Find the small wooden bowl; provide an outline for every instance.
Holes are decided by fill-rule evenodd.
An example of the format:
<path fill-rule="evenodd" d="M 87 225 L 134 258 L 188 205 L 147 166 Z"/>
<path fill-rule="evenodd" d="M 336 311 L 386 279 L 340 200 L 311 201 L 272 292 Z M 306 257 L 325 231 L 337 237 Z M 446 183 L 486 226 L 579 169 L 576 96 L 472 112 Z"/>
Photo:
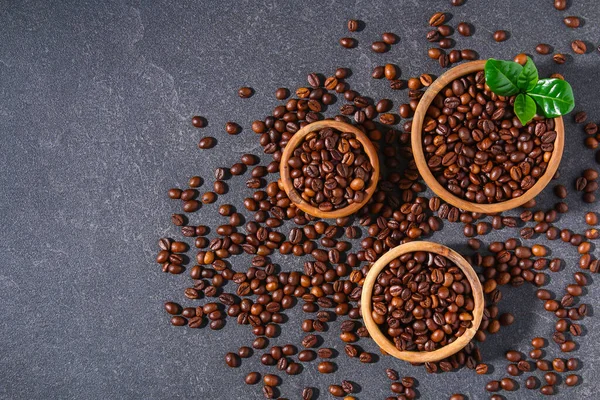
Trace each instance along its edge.
<path fill-rule="evenodd" d="M 456 353 L 466 346 L 472 339 L 479 328 L 482 318 L 484 306 L 483 290 L 477 274 L 472 267 L 463 257 L 453 250 L 445 246 L 435 243 L 424 241 L 414 241 L 398 246 L 385 253 L 379 260 L 375 262 L 368 273 L 363 286 L 361 298 L 361 310 L 364 321 L 370 335 L 385 352 L 399 359 L 413 363 L 422 363 L 439 361 Z M 424 351 L 401 351 L 397 349 L 393 342 L 382 333 L 372 317 L 372 297 L 373 287 L 380 272 L 394 259 L 404 254 L 417 251 L 426 251 L 444 256 L 453 262 L 461 269 L 471 286 L 474 302 L 473 319 L 471 328 L 467 329 L 463 335 L 450 344 L 430 352 Z"/>
<path fill-rule="evenodd" d="M 422 130 L 425 116 L 429 107 L 436 95 L 454 80 L 461 77 L 484 69 L 486 59 L 462 64 L 450 69 L 432 83 L 420 100 L 413 119 L 411 137 L 413 155 L 419 172 L 428 186 L 438 196 L 450 204 L 466 211 L 490 214 L 506 211 L 517 207 L 529 201 L 539 194 L 547 185 L 555 174 L 561 161 L 564 147 L 564 126 L 562 117 L 555 118 L 555 129 L 557 136 L 555 140 L 553 152 L 545 172 L 530 189 L 525 192 L 522 196 L 501 202 L 489 204 L 481 204 L 465 200 L 454 195 L 440 184 L 429 169 L 424 155 L 422 143 Z"/>
<path fill-rule="evenodd" d="M 379 177 L 380 171 L 379 161 L 376 149 L 370 140 L 361 130 L 347 123 L 331 120 L 324 120 L 311 123 L 295 133 L 284 149 L 280 163 L 280 181 L 288 197 L 292 200 L 295 205 L 306 213 L 319 218 L 329 218 L 333 219 L 350 215 L 356 212 L 366 204 L 375 192 Z M 357 140 L 361 142 L 373 168 L 370 185 L 364 189 L 365 193 L 365 199 L 360 203 L 352 203 L 346 207 L 327 212 L 323 211 L 316 207 L 305 201 L 294 187 L 290 174 L 291 169 L 288 162 L 294 151 L 302 142 L 309 133 L 320 130 L 326 128 L 332 128 L 342 132 L 348 132 L 354 134 Z"/>

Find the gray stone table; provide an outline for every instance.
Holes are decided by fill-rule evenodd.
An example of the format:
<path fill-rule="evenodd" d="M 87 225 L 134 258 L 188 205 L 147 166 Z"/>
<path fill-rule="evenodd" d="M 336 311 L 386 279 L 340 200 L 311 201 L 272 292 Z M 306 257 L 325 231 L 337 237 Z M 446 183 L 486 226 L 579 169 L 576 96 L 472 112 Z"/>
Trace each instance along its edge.
<path fill-rule="evenodd" d="M 556 66 L 549 56 L 534 56 L 543 76 L 559 71 L 574 85 L 578 110 L 586 110 L 593 121 L 600 121 L 598 106 L 600 54 L 595 50 L 578 57 L 569 49 L 572 39 L 588 40 L 593 49 L 600 44 L 600 8 L 595 0 L 574 0 L 566 12 L 555 11 L 550 0 L 468 0 L 464 7 L 451 7 L 448 0 L 396 1 L 138 1 L 0 1 L 0 249 L 3 256 L 0 273 L 0 399 L 171 399 L 261 399 L 260 389 L 243 384 L 243 376 L 252 369 L 267 371 L 254 356 L 237 370 L 226 368 L 222 355 L 252 341 L 250 329 L 229 322 L 223 331 L 197 330 L 171 327 L 162 303 L 168 299 L 185 303 L 183 292 L 190 278 L 162 274 L 154 261 L 158 237 L 178 235 L 168 218 L 178 207 L 166 197 L 167 188 L 184 185 L 192 174 L 204 176 L 210 186 L 214 167 L 232 165 L 245 151 L 262 153 L 256 137 L 248 130 L 252 120 L 264 117 L 277 103 L 272 94 L 277 87 L 301 87 L 309 72 L 331 73 L 338 65 L 352 68 L 351 86 L 372 98 L 390 97 L 396 105 L 405 100 L 406 92 L 392 92 L 384 82 L 370 79 L 371 68 L 389 61 L 399 65 L 405 78 L 427 72 L 438 75 L 443 71 L 426 57 L 427 20 L 434 10 L 452 13 L 451 26 L 466 20 L 476 27 L 472 38 L 455 37 L 458 47 L 473 47 L 482 57 L 511 58 L 520 51 L 532 52 L 538 42 L 548 43 L 569 55 L 567 64 Z M 297 400 L 304 385 L 319 387 L 325 399 L 327 385 L 347 379 L 360 383 L 359 399 L 381 399 L 391 394 L 383 369 L 394 366 L 403 375 L 416 376 L 422 399 L 444 399 L 459 391 L 474 399 L 488 398 L 482 387 L 488 379 L 504 377 L 504 351 L 512 347 L 528 352 L 531 337 L 552 334 L 554 319 L 535 298 L 533 286 L 505 287 L 501 310 L 513 312 L 517 320 L 481 346 L 484 356 L 494 368 L 489 376 L 478 376 L 468 369 L 437 376 L 387 357 L 368 367 L 340 355 L 336 374 L 320 376 L 312 362 L 300 376 L 285 379 L 280 394 Z M 559 181 L 571 189 L 568 200 L 571 211 L 559 221 L 560 227 L 581 228 L 587 207 L 572 189 L 573 178 L 593 163 L 593 152 L 584 148 L 582 128 L 566 117 L 567 143 Z M 581 358 L 583 384 L 573 388 L 560 387 L 558 398 L 598 398 L 600 322 L 594 316 L 583 321 L 585 329 L 575 356 Z M 567 261 L 564 270 L 551 276 L 549 288 L 561 290 L 577 269 L 577 254 L 572 246 L 543 240 L 553 255 Z M 299 342 L 302 313 L 297 306 L 274 343 Z M 360 47 L 345 51 L 336 42 L 348 33 L 345 27 L 348 18 L 361 18 L 366 27 L 355 35 Z M 431 239 L 465 250 L 460 226 L 448 224 Z M 372 53 L 368 45 L 386 31 L 398 33 L 401 41 L 385 54 Z M 231 192 L 224 198 L 236 205 L 248 194 L 243 177 L 230 180 Z M 215 225 L 219 222 L 213 205 L 192 216 L 193 221 Z M 201 135 L 217 136 L 219 145 L 211 151 L 199 151 L 196 145 Z M 566 29 L 561 20 L 566 15 L 580 15 L 586 23 L 577 30 Z M 242 124 L 244 132 L 236 138 L 226 135 L 222 126 L 230 119 Z M 582 300 L 595 307 L 600 296 L 596 277 Z M 343 352 L 336 322 L 325 335 L 328 344 Z M 191 127 L 190 116 L 197 114 L 207 117 L 210 125 L 202 131 Z M 284 270 L 300 270 L 299 259 L 274 257 Z M 485 243 L 519 234 L 506 229 L 483 237 Z M 490 36 L 497 29 L 507 29 L 511 37 L 504 43 L 494 43 Z M 237 97 L 237 89 L 245 84 L 254 88 L 255 95 L 246 101 Z M 540 393 L 522 389 L 506 398 L 537 399 Z M 539 198 L 542 205 L 551 206 L 556 200 L 549 189 Z M 362 341 L 363 348 L 377 352 L 374 342 Z"/>

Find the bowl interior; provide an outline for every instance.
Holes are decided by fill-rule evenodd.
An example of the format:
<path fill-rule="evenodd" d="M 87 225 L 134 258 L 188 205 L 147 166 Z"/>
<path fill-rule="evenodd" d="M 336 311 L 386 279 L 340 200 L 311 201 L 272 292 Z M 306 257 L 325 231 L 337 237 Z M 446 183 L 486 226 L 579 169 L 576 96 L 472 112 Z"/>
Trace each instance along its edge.
<path fill-rule="evenodd" d="M 422 131 L 425 117 L 428 109 L 437 94 L 455 79 L 484 69 L 486 60 L 480 60 L 462 64 L 450 69 L 433 82 L 421 98 L 415 112 L 412 124 L 411 139 L 412 149 L 416 164 L 420 174 L 435 194 L 450 204 L 466 211 L 477 212 L 488 214 L 506 211 L 518 207 L 535 197 L 545 188 L 557 171 L 564 150 L 564 126 L 562 117 L 555 118 L 555 130 L 557 134 L 552 155 L 545 172 L 530 189 L 525 192 L 522 196 L 501 202 L 488 204 L 480 204 L 463 199 L 454 195 L 439 183 L 430 170 L 427 164 L 423 150 L 422 141 Z"/>
<path fill-rule="evenodd" d="M 299 208 L 309 215 L 322 218 L 338 218 L 347 216 L 355 213 L 366 204 L 375 192 L 377 185 L 380 171 L 378 154 L 375 147 L 367 136 L 360 130 L 354 126 L 343 122 L 330 120 L 312 122 L 294 134 L 286 146 L 282 154 L 280 165 L 280 177 L 282 185 L 288 196 L 294 203 Z M 353 203 L 343 208 L 330 211 L 323 211 L 305 201 L 294 187 L 290 174 L 291 167 L 287 164 L 294 151 L 303 141 L 306 136 L 312 132 L 330 127 L 342 132 L 350 132 L 360 141 L 373 167 L 373 172 L 371 180 L 368 186 L 364 189 L 365 197 L 363 201 L 359 203 Z"/>
<path fill-rule="evenodd" d="M 483 290 L 477 274 L 469 263 L 459 254 L 450 248 L 436 243 L 423 241 L 405 243 L 396 247 L 385 254 L 372 266 L 364 282 L 361 298 L 361 308 L 363 319 L 370 335 L 383 350 L 394 357 L 413 363 L 421 363 L 438 361 L 458 352 L 470 342 L 479 328 L 482 319 L 484 305 Z M 460 337 L 453 342 L 443 347 L 430 352 L 422 351 L 404 351 L 398 350 L 392 341 L 383 334 L 371 316 L 372 308 L 372 297 L 373 287 L 380 272 L 394 259 L 404 254 L 418 251 L 427 251 L 441 255 L 451 260 L 463 271 L 471 287 L 475 305 L 473 312 L 472 326 Z"/>

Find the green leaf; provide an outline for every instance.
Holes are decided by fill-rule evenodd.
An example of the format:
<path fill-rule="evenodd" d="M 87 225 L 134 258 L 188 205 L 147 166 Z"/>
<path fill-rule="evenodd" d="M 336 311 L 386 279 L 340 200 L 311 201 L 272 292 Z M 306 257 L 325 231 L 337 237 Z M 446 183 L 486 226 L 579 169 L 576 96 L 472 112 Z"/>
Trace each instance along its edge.
<path fill-rule="evenodd" d="M 522 124 L 525 125 L 532 120 L 536 113 L 536 103 L 529 95 L 521 93 L 516 97 L 513 108 L 516 115 L 519 119 Z"/>
<path fill-rule="evenodd" d="M 566 114 L 573 110 L 575 105 L 573 92 L 569 83 L 561 79 L 541 79 L 532 90 L 528 92 L 528 93 L 540 107 L 547 118 L 552 118 Z"/>
<path fill-rule="evenodd" d="M 518 78 L 524 68 L 521 65 L 515 62 L 490 59 L 485 63 L 485 76 L 486 82 L 492 91 L 498 95 L 505 96 L 511 96 L 516 94 L 520 91 L 517 84 Z"/>
<path fill-rule="evenodd" d="M 528 92 L 534 88 L 538 81 L 538 71 L 534 63 L 530 57 L 527 57 L 527 60 L 517 80 L 517 85 L 520 90 Z"/>

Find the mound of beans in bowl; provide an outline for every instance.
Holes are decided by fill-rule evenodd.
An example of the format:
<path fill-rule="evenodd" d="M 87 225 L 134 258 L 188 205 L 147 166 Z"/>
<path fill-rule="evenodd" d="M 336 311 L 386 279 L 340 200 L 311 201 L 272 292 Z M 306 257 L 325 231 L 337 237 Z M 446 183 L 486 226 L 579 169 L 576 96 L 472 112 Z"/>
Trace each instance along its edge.
<path fill-rule="evenodd" d="M 545 172 L 553 152 L 556 135 L 554 119 L 535 118 L 524 127 L 513 112 L 514 96 L 508 97 L 498 96 L 486 87 L 484 71 L 480 71 L 457 79 L 438 93 L 428 109 L 423 128 L 423 149 L 429 169 L 441 185 L 457 197 L 478 203 L 497 203 L 521 196 L 534 185 Z"/>
<path fill-rule="evenodd" d="M 365 190 L 371 183 L 373 168 L 361 142 L 351 133 L 341 132 L 331 128 L 325 128 L 318 131 L 309 133 L 303 141 L 294 151 L 288 162 L 291 169 L 290 174 L 294 187 L 305 201 L 322 211 L 326 212 L 345 207 L 353 203 L 360 203 L 364 200 L 366 195 Z"/>
<path fill-rule="evenodd" d="M 382 332 L 395 344 L 396 348 L 402 351 L 432 351 L 451 343 L 464 334 L 466 330 L 472 326 L 474 303 L 470 284 L 460 268 L 444 256 L 424 251 L 405 254 L 391 261 L 379 274 L 373 289 L 372 304 L 372 316 Z"/>

